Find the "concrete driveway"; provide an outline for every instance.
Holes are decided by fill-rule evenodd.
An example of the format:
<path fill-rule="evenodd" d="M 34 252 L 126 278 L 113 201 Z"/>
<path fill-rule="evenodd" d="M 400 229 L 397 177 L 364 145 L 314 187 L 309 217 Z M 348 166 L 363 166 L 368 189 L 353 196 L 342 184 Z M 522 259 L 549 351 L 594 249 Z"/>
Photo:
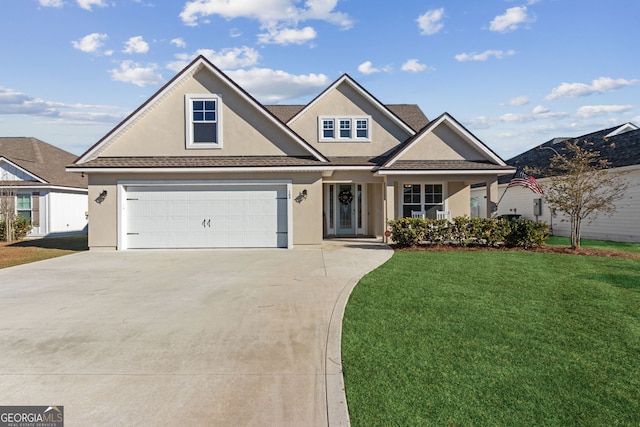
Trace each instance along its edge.
<path fill-rule="evenodd" d="M 319 426 L 348 424 L 342 381 L 339 340 L 342 315 L 347 296 L 359 278 L 387 260 L 393 251 L 371 239 L 346 241 L 328 241 L 319 246 L 289 250 L 211 250 L 88 252 L 0 270 L 0 405 L 64 405 L 66 426 L 110 425 L 287 426 Z"/>

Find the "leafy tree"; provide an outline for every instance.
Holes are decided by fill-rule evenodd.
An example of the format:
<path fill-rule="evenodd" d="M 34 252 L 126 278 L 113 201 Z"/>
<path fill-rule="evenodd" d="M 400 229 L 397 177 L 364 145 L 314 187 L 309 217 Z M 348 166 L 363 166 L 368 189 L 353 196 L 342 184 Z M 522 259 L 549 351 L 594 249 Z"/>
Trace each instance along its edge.
<path fill-rule="evenodd" d="M 550 183 L 544 186 L 545 198 L 551 208 L 564 213 L 569 217 L 571 225 L 571 249 L 580 248 L 580 237 L 582 221 L 586 219 L 590 223 L 601 213 L 612 215 L 616 210 L 614 202 L 622 197 L 630 184 L 622 176 L 626 173 L 607 170 L 610 164 L 608 160 L 600 158 L 600 152 L 591 148 L 593 143 L 586 141 L 581 145 L 576 141 L 567 140 L 562 154 L 557 152 L 551 159 L 550 166 Z"/>

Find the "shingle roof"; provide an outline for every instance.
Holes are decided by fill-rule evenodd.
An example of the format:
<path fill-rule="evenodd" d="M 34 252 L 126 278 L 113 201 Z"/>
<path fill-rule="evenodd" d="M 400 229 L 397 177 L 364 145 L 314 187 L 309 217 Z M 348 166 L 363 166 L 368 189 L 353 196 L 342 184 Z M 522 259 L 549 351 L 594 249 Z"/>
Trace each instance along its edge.
<path fill-rule="evenodd" d="M 498 171 L 503 170 L 512 170 L 512 166 L 503 166 L 488 162 L 460 160 L 397 160 L 392 166 L 383 168 L 385 170 L 429 170 L 433 171 L 438 170 L 444 170 L 448 171 L 453 170 L 494 170 Z"/>
<path fill-rule="evenodd" d="M 421 129 L 429 123 L 429 120 L 417 104 L 389 104 L 384 106 L 387 108 L 415 131 L 417 131 Z M 266 105 L 267 110 L 273 114 L 284 123 L 288 122 L 292 118 L 306 106 L 304 105 Z"/>
<path fill-rule="evenodd" d="M 80 164 L 76 164 L 69 166 L 70 169 L 97 168 L 205 168 L 210 167 L 223 168 L 246 167 L 277 167 L 300 166 L 320 166 L 328 164 L 309 157 L 279 156 L 183 156 L 181 157 L 100 157 Z"/>
<path fill-rule="evenodd" d="M 541 149 L 535 147 L 510 159 L 506 163 L 512 166 L 532 168 L 543 172 L 534 174 L 535 177 L 545 176 L 544 171 L 548 169 L 550 161 L 554 154 L 554 150 L 562 154 L 565 149 L 565 140 L 576 140 L 581 147 L 587 142 L 594 144 L 588 148 L 600 152 L 600 157 L 610 162 L 609 168 L 614 168 L 640 164 L 640 129 L 632 130 L 606 138 L 607 135 L 622 126 L 611 127 L 573 138 L 555 138 L 540 145 Z M 545 149 L 545 147 L 554 149 Z"/>
<path fill-rule="evenodd" d="M 76 173 L 69 173 L 65 171 L 66 165 L 73 163 L 77 156 L 54 146 L 32 137 L 0 137 L 0 157 L 3 157 L 32 174 L 45 181 L 50 185 L 78 188 L 88 188 L 87 179 Z"/>

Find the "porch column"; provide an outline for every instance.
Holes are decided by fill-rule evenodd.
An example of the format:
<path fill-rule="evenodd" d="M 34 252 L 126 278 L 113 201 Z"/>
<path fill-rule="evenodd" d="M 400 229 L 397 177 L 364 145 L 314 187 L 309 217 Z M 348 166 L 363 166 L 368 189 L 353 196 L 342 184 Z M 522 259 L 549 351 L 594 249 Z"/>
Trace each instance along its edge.
<path fill-rule="evenodd" d="M 485 182 L 486 186 L 486 217 L 489 218 L 493 217 L 497 213 L 498 191 L 498 182 L 497 177 L 493 177 Z"/>
<path fill-rule="evenodd" d="M 387 222 L 392 219 L 396 219 L 395 187 L 395 179 L 387 177 L 385 183 L 383 183 L 384 205 L 384 213 L 383 217 L 384 219 L 383 230 L 388 230 Z M 385 236 L 383 237 L 384 242 L 388 242 L 390 239 Z"/>

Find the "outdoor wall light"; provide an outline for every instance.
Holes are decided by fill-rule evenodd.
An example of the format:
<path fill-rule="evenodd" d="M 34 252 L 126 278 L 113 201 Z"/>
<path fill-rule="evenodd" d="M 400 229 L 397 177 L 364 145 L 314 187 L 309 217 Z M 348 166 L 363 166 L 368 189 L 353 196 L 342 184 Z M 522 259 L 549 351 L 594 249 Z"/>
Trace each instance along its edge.
<path fill-rule="evenodd" d="M 95 200 L 96 203 L 100 204 L 105 200 L 108 193 L 107 190 L 103 190 Z"/>
<path fill-rule="evenodd" d="M 300 203 L 307 198 L 308 192 L 307 194 L 307 189 L 304 189 L 303 191 L 299 193 L 299 195 L 295 198 L 295 202 Z"/>

